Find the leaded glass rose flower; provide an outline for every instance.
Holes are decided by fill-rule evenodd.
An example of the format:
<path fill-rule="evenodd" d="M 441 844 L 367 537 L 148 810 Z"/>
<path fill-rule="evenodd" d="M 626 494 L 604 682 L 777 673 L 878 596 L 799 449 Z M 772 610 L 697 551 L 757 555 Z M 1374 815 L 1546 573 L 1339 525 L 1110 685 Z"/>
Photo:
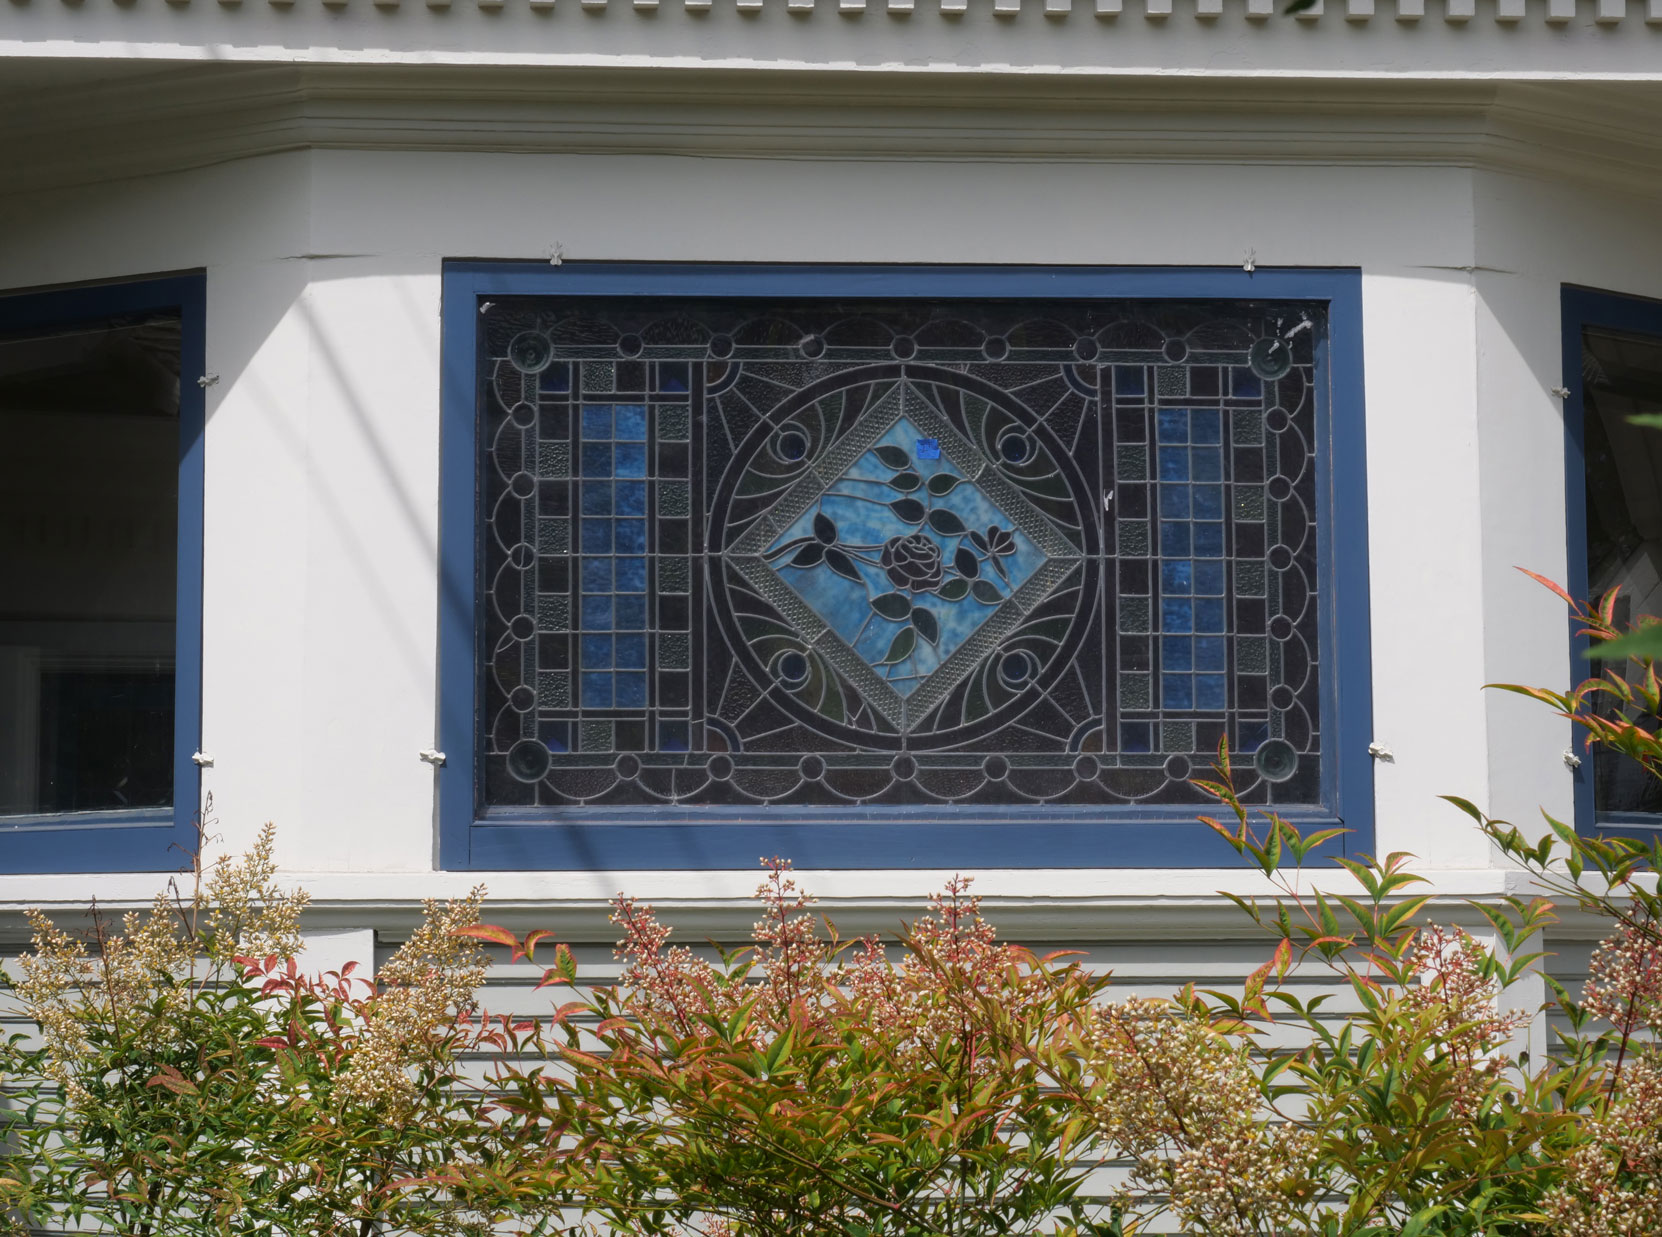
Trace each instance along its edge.
<path fill-rule="evenodd" d="M 917 593 L 933 592 L 941 585 L 943 578 L 943 561 L 940 547 L 931 539 L 919 532 L 909 535 L 892 537 L 883 545 L 880 557 L 880 564 L 891 582 L 898 588 Z"/>

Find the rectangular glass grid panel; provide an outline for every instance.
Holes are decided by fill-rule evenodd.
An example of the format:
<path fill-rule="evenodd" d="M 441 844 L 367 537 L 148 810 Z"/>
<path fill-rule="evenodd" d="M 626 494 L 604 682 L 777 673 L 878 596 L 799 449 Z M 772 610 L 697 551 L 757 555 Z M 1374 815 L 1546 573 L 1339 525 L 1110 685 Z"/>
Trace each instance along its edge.
<path fill-rule="evenodd" d="M 482 692 L 488 805 L 1199 802 L 1190 783 L 1225 737 L 1245 759 L 1246 797 L 1257 802 L 1316 802 L 1319 792 L 1314 352 L 1324 326 L 1316 307 L 1290 304 L 770 305 L 521 300 L 494 305 L 483 321 L 482 547 L 487 594 Z"/>

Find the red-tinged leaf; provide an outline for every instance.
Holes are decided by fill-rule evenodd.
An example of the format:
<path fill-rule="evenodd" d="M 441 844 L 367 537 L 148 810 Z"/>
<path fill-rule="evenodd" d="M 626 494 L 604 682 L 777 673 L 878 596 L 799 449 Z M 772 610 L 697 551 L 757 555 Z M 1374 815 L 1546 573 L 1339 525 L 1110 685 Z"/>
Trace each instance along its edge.
<path fill-rule="evenodd" d="M 1284 938 L 1278 944 L 1272 959 L 1273 968 L 1278 978 L 1286 975 L 1292 961 L 1291 944 L 1290 940 Z"/>
<path fill-rule="evenodd" d="M 561 1055 L 578 1063 L 594 1068 L 602 1068 L 604 1063 L 599 1056 L 566 1045 L 558 1048 Z"/>
<path fill-rule="evenodd" d="M 1576 606 L 1575 600 L 1565 589 L 1547 577 L 1519 565 L 1516 569 L 1546 588 L 1572 607 Z"/>
<path fill-rule="evenodd" d="M 534 952 L 538 943 L 552 936 L 551 932 L 541 929 L 534 929 L 526 935 L 523 941 L 516 948 L 516 960 L 521 957 L 528 961 L 534 960 Z"/>
<path fill-rule="evenodd" d="M 173 1067 L 163 1065 L 160 1072 L 147 1082 L 147 1087 L 160 1087 L 180 1095 L 193 1095 L 198 1094 L 197 1086 L 184 1077 Z"/>
<path fill-rule="evenodd" d="M 274 1049 L 286 1049 L 293 1046 L 289 1039 L 282 1037 L 267 1037 L 255 1041 L 258 1046 Z"/>
<path fill-rule="evenodd" d="M 453 930 L 453 935 L 475 939 L 504 946 L 517 951 L 519 944 L 518 938 L 507 929 L 499 926 L 486 924 L 476 924 L 467 927 Z"/>

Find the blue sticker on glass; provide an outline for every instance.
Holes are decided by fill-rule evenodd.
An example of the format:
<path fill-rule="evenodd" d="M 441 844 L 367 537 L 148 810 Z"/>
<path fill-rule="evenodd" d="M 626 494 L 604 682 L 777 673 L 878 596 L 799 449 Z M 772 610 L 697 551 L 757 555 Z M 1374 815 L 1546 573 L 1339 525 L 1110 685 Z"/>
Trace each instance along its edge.
<path fill-rule="evenodd" d="M 916 448 L 916 457 L 920 460 L 932 460 L 939 459 L 941 455 L 939 440 L 935 438 L 918 438 Z"/>

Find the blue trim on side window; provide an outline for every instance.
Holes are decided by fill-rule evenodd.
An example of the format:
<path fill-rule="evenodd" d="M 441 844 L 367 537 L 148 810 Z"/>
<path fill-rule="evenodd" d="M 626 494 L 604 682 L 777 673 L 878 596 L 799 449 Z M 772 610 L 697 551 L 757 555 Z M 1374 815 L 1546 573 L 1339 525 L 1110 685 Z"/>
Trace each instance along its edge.
<path fill-rule="evenodd" d="M 0 873 L 61 873 L 176 870 L 186 865 L 195 847 L 201 773 L 192 759 L 200 744 L 204 471 L 203 443 L 205 391 L 195 378 L 205 372 L 205 275 L 199 272 L 48 291 L 0 296 L 0 332 L 36 330 L 135 314 L 177 312 L 181 320 L 181 362 L 175 680 L 173 808 L 76 814 L 72 817 L 0 818 Z"/>
<path fill-rule="evenodd" d="M 807 868 L 1234 867 L 1242 862 L 1188 806 L 1117 810 L 1052 806 L 1030 809 L 896 809 L 878 823 L 866 812 L 831 809 L 634 809 L 481 811 L 478 791 L 481 742 L 475 715 L 481 586 L 477 556 L 477 322 L 482 301 L 505 296 L 1056 299 L 1295 300 L 1327 302 L 1330 334 L 1318 357 L 1328 446 L 1318 481 L 1330 504 L 1330 519 L 1318 522 L 1318 556 L 1327 566 L 1322 593 L 1323 687 L 1324 806 L 1284 810 L 1285 817 L 1307 831 L 1341 824 L 1350 832 L 1318 849 L 1318 856 L 1369 854 L 1373 845 L 1373 769 L 1366 748 L 1372 725 L 1360 271 L 1352 269 L 1265 269 L 1034 267 L 774 266 L 585 263 L 547 264 L 452 261 L 444 267 L 441 456 L 439 742 L 449 759 L 438 772 L 439 856 L 444 869 L 711 869 L 752 867 L 759 855 L 780 854 Z"/>
<path fill-rule="evenodd" d="M 1562 383 L 1569 393 L 1564 402 L 1567 525 L 1567 590 L 1577 598 L 1587 598 L 1590 585 L 1587 555 L 1585 439 L 1585 391 L 1582 361 L 1582 336 L 1587 326 L 1662 337 L 1662 301 L 1565 285 L 1561 292 Z M 1575 771 L 1575 821 L 1578 832 L 1652 840 L 1662 831 L 1662 814 L 1630 812 L 1598 813 L 1595 808 L 1590 752 L 1578 733 L 1576 741 L 1584 753 L 1584 764 Z M 1591 641 L 1571 631 L 1572 677 L 1579 680 L 1597 672 L 1595 666 L 1584 657 Z"/>

